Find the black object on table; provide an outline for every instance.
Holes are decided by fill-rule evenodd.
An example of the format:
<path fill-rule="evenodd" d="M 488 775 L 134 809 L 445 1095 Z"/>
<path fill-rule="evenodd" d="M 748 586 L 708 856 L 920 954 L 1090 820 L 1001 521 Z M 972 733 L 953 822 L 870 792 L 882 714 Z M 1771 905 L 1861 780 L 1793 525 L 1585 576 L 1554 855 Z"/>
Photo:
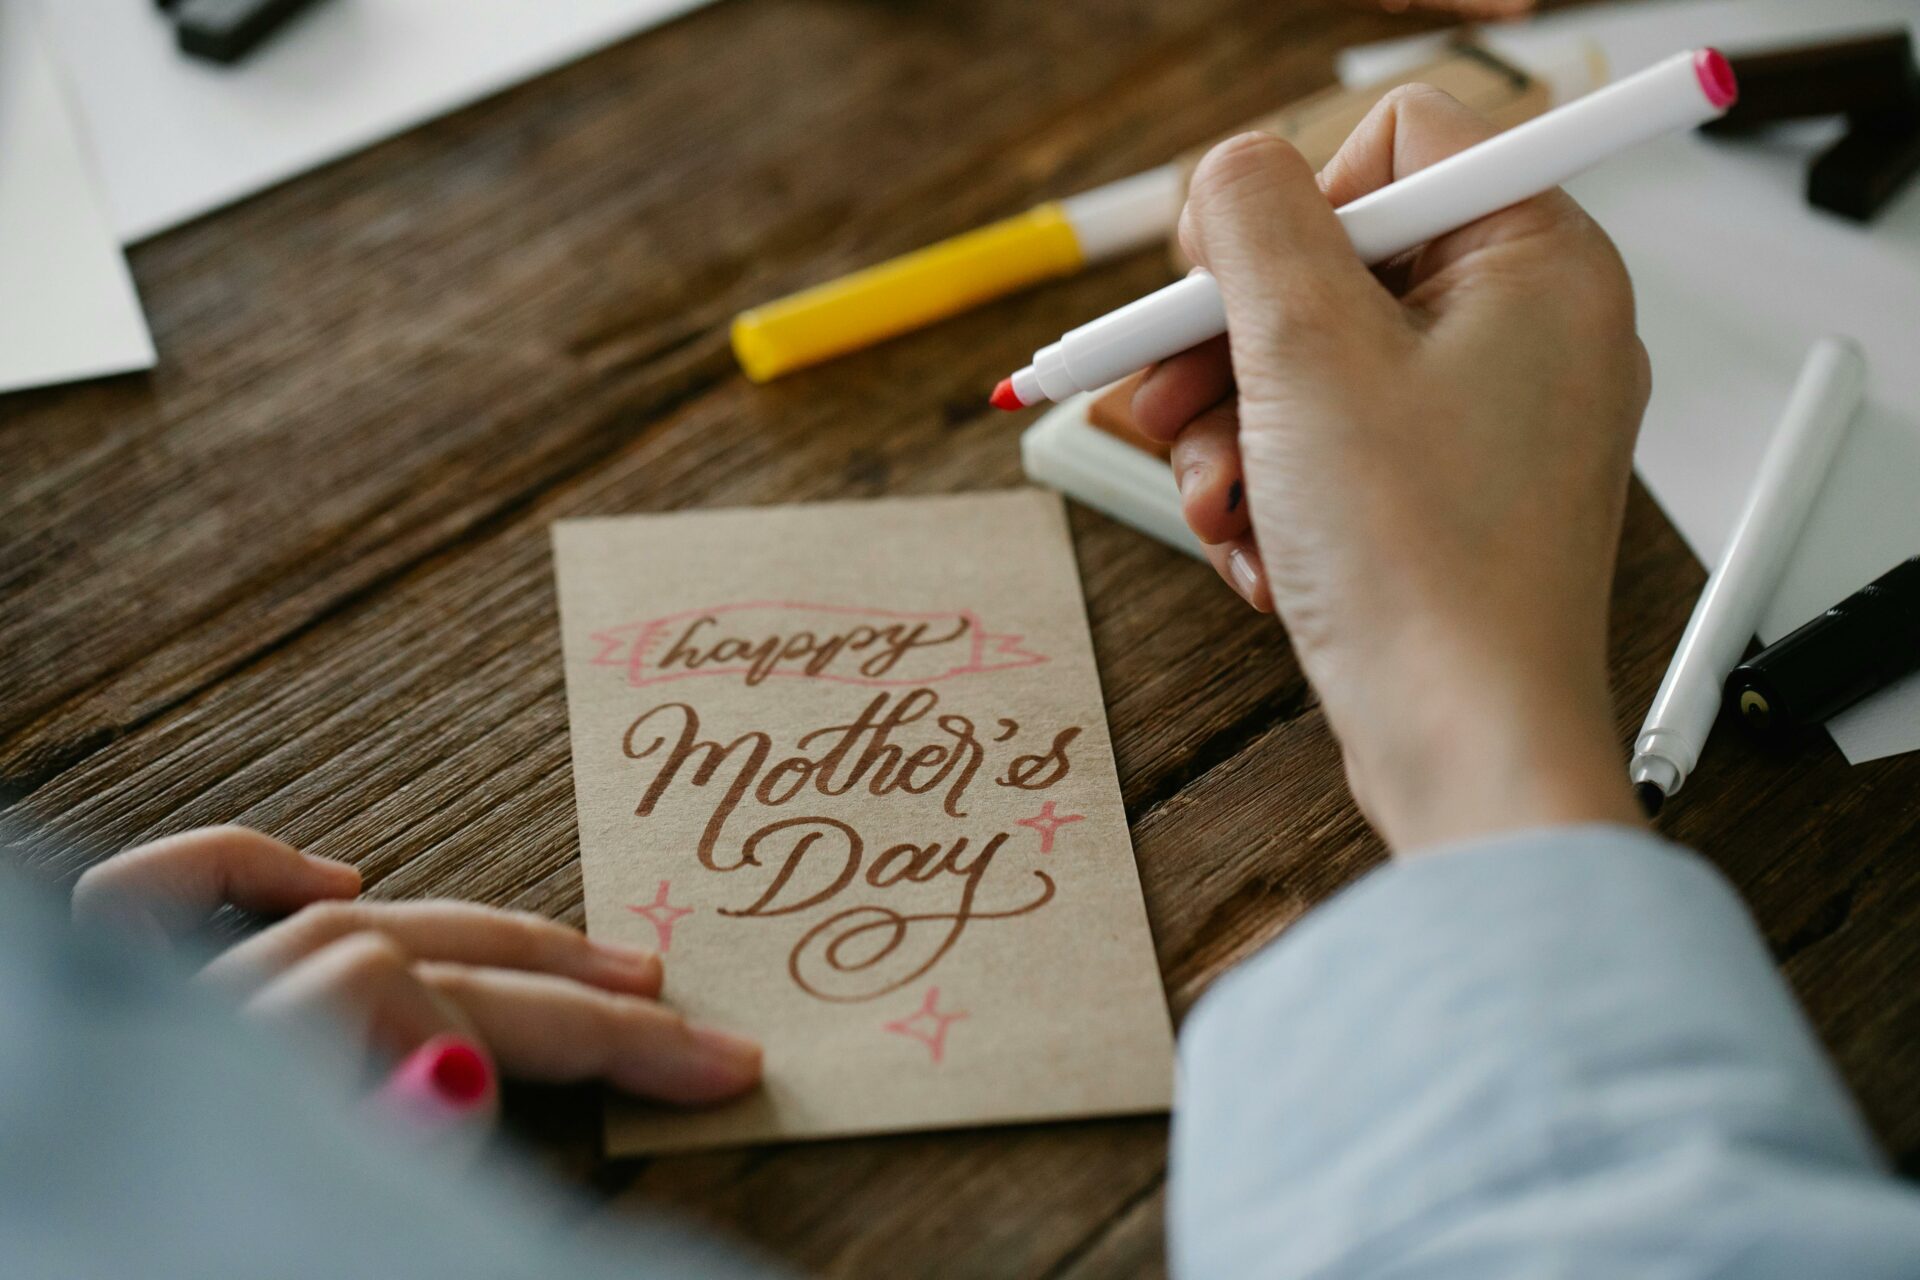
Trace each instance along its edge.
<path fill-rule="evenodd" d="M 1847 118 L 1846 134 L 1813 162 L 1808 174 L 1807 199 L 1815 206 L 1858 221 L 1870 221 L 1920 169 L 1920 67 L 1916 66 L 1909 31 L 1896 30 L 1817 44 L 1730 55 L 1739 88 L 1739 99 L 1726 114 L 1701 129 L 1717 136 L 1746 136 L 1774 123 L 1839 115 Z"/>
<path fill-rule="evenodd" d="M 313 0 L 158 0 L 173 16 L 179 48 L 189 54 L 220 63 L 237 63 Z"/>
<path fill-rule="evenodd" d="M 1920 666 L 1920 555 L 1913 556 L 1733 670 L 1725 687 L 1725 702 L 1748 729 L 1767 739 L 1784 740 L 1796 737 Z"/>

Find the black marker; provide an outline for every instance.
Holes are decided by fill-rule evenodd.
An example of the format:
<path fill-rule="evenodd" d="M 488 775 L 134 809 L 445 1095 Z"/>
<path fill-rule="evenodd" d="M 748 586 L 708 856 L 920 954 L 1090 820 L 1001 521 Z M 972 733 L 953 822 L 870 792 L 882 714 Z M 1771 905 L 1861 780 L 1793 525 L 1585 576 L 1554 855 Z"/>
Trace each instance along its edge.
<path fill-rule="evenodd" d="M 195 56 L 222 63 L 237 62 L 313 0 L 161 0 L 173 15 L 179 49 Z"/>
<path fill-rule="evenodd" d="M 1901 27 L 1831 42 L 1729 54 L 1729 62 L 1740 86 L 1740 98 L 1725 115 L 1700 127 L 1706 132 L 1728 135 L 1751 132 L 1763 126 L 1793 120 L 1840 115 L 1862 118 L 1912 114 L 1920 107 L 1920 70 L 1916 66 L 1909 32 Z"/>
<path fill-rule="evenodd" d="M 1916 67 L 1910 34 L 1904 27 L 1831 42 L 1736 55 L 1728 59 L 1741 87 L 1740 99 L 1724 116 L 1701 126 L 1705 131 L 1725 135 L 1749 134 L 1777 122 L 1828 116 L 1845 116 L 1847 128 L 1841 139 L 1816 158 L 1808 173 L 1807 200 L 1814 206 L 1857 221 L 1871 221 L 1920 170 L 1920 67 Z"/>
<path fill-rule="evenodd" d="M 1787 739 L 1820 724 L 1874 692 L 1920 666 L 1920 555 L 1915 555 L 1735 669 L 1727 681 L 1725 700 L 1749 729 L 1768 738 Z"/>
<path fill-rule="evenodd" d="M 1808 173 L 1808 201 L 1815 206 L 1861 222 L 1870 221 L 1920 170 L 1920 107 L 1913 114 L 1870 117 L 1854 121 L 1846 134 L 1815 161 Z"/>

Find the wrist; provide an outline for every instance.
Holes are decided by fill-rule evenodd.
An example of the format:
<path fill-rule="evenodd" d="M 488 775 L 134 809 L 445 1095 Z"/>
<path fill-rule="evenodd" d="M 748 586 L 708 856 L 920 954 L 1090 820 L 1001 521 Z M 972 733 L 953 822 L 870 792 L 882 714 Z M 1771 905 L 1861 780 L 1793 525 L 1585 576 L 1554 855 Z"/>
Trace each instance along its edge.
<path fill-rule="evenodd" d="M 1396 856 L 1504 831 L 1592 822 L 1639 824 L 1644 820 L 1627 783 L 1625 758 L 1615 742 L 1605 680 L 1536 671 L 1515 676 L 1511 669 L 1483 679 L 1462 678 L 1457 670 L 1442 678 L 1418 679 L 1395 694 L 1390 683 L 1374 683 L 1372 693 L 1387 695 L 1360 724 L 1330 709 L 1357 802 Z"/>

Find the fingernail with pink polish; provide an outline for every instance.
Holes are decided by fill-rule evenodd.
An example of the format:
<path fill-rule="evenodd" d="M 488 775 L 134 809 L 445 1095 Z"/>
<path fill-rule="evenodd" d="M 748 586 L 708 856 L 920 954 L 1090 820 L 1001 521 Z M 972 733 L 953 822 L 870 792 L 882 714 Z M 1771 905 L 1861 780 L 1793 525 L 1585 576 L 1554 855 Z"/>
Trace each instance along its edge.
<path fill-rule="evenodd" d="M 429 1124 L 459 1119 L 481 1107 L 493 1090 L 493 1067 L 480 1049 L 465 1037 L 449 1034 L 429 1039 L 398 1065 L 376 1096 L 386 1110 Z"/>

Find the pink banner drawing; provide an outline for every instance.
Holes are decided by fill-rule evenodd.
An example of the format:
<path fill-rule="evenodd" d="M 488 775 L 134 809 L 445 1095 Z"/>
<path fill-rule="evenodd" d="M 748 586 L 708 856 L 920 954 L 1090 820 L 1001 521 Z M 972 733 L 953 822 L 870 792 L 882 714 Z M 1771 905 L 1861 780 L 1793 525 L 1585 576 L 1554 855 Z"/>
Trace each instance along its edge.
<path fill-rule="evenodd" d="M 822 680 L 869 687 L 922 686 L 955 677 L 1034 666 L 1049 661 L 1044 655 L 1023 648 L 1021 634 L 990 632 L 976 612 L 967 609 L 915 612 L 788 601 L 754 601 L 690 610 L 594 632 L 592 638 L 599 647 L 590 664 L 624 669 L 628 685 L 635 688 L 698 677 L 747 677 L 750 684 L 775 676 Z M 812 630 L 799 629 L 783 640 L 777 623 L 807 614 L 857 619 L 851 626 L 873 633 L 860 648 L 836 647 L 830 663 L 844 648 L 856 656 L 890 627 L 945 622 L 964 625 L 964 630 L 926 644 L 922 656 L 934 661 L 907 675 L 868 675 L 780 668 L 789 648 L 805 636 L 809 646 L 792 655 L 799 658 L 818 657 L 818 638 Z M 716 649 L 732 643 L 756 662 L 730 661 L 680 670 L 666 670 L 652 654 L 663 640 L 673 639 L 666 656 L 671 658 L 703 623 L 744 620 L 774 623 L 764 628 L 759 647 L 736 635 L 721 636 Z M 772 665 L 757 670 L 766 644 L 777 645 Z M 766 619 L 750 619 L 755 612 L 767 615 Z"/>

